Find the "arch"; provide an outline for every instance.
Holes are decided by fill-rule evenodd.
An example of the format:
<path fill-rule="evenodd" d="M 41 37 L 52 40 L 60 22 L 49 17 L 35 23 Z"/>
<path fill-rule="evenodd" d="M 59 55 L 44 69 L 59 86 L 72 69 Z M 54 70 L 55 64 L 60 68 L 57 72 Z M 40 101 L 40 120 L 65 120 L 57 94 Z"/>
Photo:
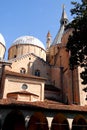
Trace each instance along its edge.
<path fill-rule="evenodd" d="M 51 130 L 69 130 L 69 124 L 67 119 L 63 114 L 59 113 L 60 114 L 55 115 L 52 121 L 51 128 Z"/>
<path fill-rule="evenodd" d="M 20 111 L 15 110 L 15 111 L 10 112 L 6 117 L 4 121 L 4 123 L 2 129 L 3 130 L 25 130 L 25 122 L 24 117 Z"/>
<path fill-rule="evenodd" d="M 48 123 L 46 118 L 44 114 L 40 112 L 36 112 L 36 113 L 33 114 L 35 115 L 32 115 L 29 121 L 28 125 L 28 129 L 26 130 L 48 130 L 49 128 L 48 127 Z"/>
<path fill-rule="evenodd" d="M 85 116 L 79 115 L 75 116 L 75 118 L 73 119 L 72 126 L 72 130 L 79 130 L 77 129 L 82 130 L 87 130 L 87 122 L 85 118 L 83 117 Z"/>

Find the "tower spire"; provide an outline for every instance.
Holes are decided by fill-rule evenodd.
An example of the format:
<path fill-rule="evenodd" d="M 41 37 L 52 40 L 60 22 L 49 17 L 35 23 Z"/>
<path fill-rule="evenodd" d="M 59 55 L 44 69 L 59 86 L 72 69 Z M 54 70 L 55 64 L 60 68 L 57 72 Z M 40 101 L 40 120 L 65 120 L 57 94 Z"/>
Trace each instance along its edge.
<path fill-rule="evenodd" d="M 62 15 L 60 21 L 60 25 L 61 23 L 60 28 L 52 44 L 53 45 L 57 45 L 55 44 L 61 43 L 62 38 L 65 28 L 68 23 L 68 19 L 65 11 L 65 5 L 63 5 Z"/>
<path fill-rule="evenodd" d="M 63 6 L 61 7 L 63 7 L 61 19 L 60 21 L 61 25 L 62 25 L 66 26 L 68 22 L 67 13 L 66 15 L 65 9 L 65 5 L 63 3 Z"/>

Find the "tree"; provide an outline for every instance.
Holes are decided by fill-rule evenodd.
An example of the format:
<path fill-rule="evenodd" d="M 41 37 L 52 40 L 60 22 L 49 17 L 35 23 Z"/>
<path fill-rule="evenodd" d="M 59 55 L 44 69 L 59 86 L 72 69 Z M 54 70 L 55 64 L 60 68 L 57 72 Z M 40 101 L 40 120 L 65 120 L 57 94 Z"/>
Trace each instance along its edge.
<path fill-rule="evenodd" d="M 73 7 L 75 8 L 71 9 L 71 14 L 74 15 L 74 20 L 69 24 L 68 24 L 67 28 L 71 28 L 73 29 L 72 34 L 71 36 L 70 34 L 66 47 L 69 52 L 70 51 L 71 56 L 70 57 L 70 69 L 72 70 L 76 67 L 80 66 L 81 67 L 85 69 L 81 72 L 81 74 L 80 75 L 83 80 L 82 84 L 87 84 L 87 0 L 82 0 L 81 3 L 73 2 L 71 3 L 75 6 Z"/>

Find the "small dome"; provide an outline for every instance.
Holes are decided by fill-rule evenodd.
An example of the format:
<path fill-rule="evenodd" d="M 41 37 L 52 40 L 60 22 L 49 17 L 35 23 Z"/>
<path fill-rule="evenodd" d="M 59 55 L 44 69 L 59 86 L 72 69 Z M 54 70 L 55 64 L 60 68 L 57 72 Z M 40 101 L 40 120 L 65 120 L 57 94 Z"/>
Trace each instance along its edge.
<path fill-rule="evenodd" d="M 45 50 L 45 48 L 42 42 L 38 39 L 32 36 L 22 36 L 18 38 L 13 42 L 12 46 L 19 44 L 27 44 L 34 45 L 40 47 Z"/>
<path fill-rule="evenodd" d="M 2 43 L 2 45 L 6 46 L 5 45 L 5 40 L 1 33 L 0 34 L 0 43 Z"/>

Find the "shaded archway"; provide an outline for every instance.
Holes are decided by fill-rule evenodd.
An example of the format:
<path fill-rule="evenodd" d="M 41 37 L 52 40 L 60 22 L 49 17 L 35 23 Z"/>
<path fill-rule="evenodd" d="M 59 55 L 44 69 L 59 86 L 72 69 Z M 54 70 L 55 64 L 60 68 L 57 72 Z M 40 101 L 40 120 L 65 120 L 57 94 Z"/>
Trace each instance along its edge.
<path fill-rule="evenodd" d="M 69 125 L 68 121 L 64 115 L 60 113 L 54 116 L 56 117 L 53 118 L 51 126 L 51 130 L 69 130 Z"/>
<path fill-rule="evenodd" d="M 13 111 L 9 113 L 6 117 L 4 121 L 4 123 L 2 129 L 3 130 L 25 130 L 25 122 L 24 117 L 20 111 Z"/>
<path fill-rule="evenodd" d="M 44 114 L 40 112 L 36 112 L 36 113 L 33 114 L 35 115 L 32 115 L 29 121 L 28 125 L 28 129 L 26 130 L 49 130 L 48 125 L 47 119 L 46 118 Z"/>
<path fill-rule="evenodd" d="M 77 115 L 73 120 L 72 125 L 72 130 L 87 130 L 87 122 L 85 118 L 81 115 Z"/>

